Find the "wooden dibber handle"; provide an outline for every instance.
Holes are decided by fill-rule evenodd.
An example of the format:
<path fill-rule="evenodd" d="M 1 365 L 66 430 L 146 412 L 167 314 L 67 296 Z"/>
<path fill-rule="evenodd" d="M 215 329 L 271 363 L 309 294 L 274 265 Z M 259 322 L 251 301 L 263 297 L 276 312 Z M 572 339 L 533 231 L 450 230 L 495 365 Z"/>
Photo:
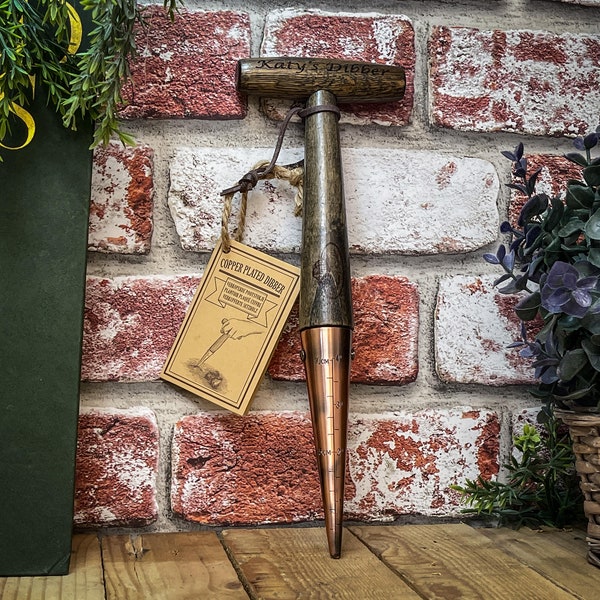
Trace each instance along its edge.
<path fill-rule="evenodd" d="M 285 98 L 305 100 L 313 93 L 320 90 L 327 90 L 335 96 L 338 103 L 359 102 L 378 102 L 399 100 L 403 97 L 406 83 L 404 69 L 400 66 L 331 59 L 281 57 L 277 58 L 264 58 L 240 59 L 237 69 L 237 87 L 240 92 L 271 98 Z"/>

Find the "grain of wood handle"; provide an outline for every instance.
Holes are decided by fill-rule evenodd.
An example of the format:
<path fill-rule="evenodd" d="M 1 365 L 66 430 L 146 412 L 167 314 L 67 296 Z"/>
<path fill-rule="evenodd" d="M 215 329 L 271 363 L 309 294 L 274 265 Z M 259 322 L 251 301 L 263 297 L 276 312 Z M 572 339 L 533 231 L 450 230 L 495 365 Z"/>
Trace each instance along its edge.
<path fill-rule="evenodd" d="M 406 82 L 404 69 L 400 66 L 330 59 L 278 57 L 280 58 L 251 58 L 238 61 L 237 74 L 237 87 L 242 93 L 274 98 L 286 98 L 305 100 L 313 93 L 319 90 L 326 90 L 334 95 L 338 103 L 359 102 L 376 102 L 400 100 L 404 95 Z"/>

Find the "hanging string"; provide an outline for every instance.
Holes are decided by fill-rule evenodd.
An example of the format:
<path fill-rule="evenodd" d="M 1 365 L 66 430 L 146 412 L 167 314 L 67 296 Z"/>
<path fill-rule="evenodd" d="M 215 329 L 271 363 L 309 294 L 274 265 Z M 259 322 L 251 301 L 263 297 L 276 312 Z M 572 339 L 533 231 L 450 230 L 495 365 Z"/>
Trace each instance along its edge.
<path fill-rule="evenodd" d="M 294 216 L 300 216 L 302 208 L 303 188 L 303 161 L 285 166 L 277 165 L 273 166 L 268 173 L 264 167 L 269 165 L 269 161 L 265 160 L 256 164 L 251 172 L 260 172 L 255 181 L 276 179 L 288 181 L 290 185 L 296 188 Z M 232 210 L 233 199 L 237 191 L 229 192 L 225 189 L 224 202 L 221 223 L 221 239 L 224 252 L 229 252 L 231 245 L 231 237 L 229 233 L 229 223 Z M 233 239 L 238 242 L 242 239 L 245 227 L 248 193 L 252 188 L 241 190 L 241 200 L 238 215 L 238 222 Z"/>
<path fill-rule="evenodd" d="M 231 238 L 229 232 L 229 223 L 231 215 L 233 198 L 238 191 L 241 195 L 240 209 L 238 215 L 238 222 L 233 239 L 238 242 L 242 239 L 245 227 L 248 194 L 256 185 L 258 181 L 276 179 L 288 181 L 291 186 L 296 188 L 294 216 L 299 216 L 302 211 L 304 165 L 303 161 L 283 166 L 276 164 L 289 122 L 294 115 L 304 118 L 318 112 L 334 112 L 339 120 L 340 112 L 337 106 L 328 104 L 307 108 L 293 106 L 287 113 L 281 125 L 274 153 L 270 161 L 265 160 L 258 163 L 233 186 L 222 191 L 220 195 L 224 197 L 224 204 L 221 223 L 221 237 L 223 250 L 226 254 L 231 248 Z"/>

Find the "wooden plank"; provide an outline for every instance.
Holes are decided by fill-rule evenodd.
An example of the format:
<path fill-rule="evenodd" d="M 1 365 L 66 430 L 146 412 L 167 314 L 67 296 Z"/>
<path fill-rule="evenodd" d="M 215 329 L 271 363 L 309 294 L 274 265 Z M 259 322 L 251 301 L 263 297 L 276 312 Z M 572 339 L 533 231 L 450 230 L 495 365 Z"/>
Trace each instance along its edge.
<path fill-rule="evenodd" d="M 577 530 L 571 531 L 544 530 L 540 531 L 523 528 L 516 531 L 509 528 L 477 530 L 485 535 L 498 547 L 534 569 L 548 579 L 584 600 L 595 600 L 599 597 L 600 583 L 600 569 L 587 563 L 587 544 L 585 540 L 585 533 Z"/>
<path fill-rule="evenodd" d="M 56 576 L 14 577 L 0 578 L 0 599 L 9 600 L 105 600 L 104 590 L 100 544 L 95 534 L 73 535 L 71 562 L 69 574 L 64 576 Z"/>
<path fill-rule="evenodd" d="M 558 587 L 533 570 L 525 566 L 513 557 L 496 548 L 488 538 L 469 526 L 462 524 L 444 525 L 370 526 L 358 526 L 349 528 L 386 563 L 404 577 L 418 591 L 426 598 L 444 600 L 450 598 L 492 600 L 504 600 L 508 598 L 526 598 L 530 600 L 563 600 L 572 599 L 573 595 Z"/>
<path fill-rule="evenodd" d="M 325 528 L 286 528 L 282 529 L 241 529 L 223 531 L 223 537 L 231 555 L 242 574 L 253 598 L 269 600 L 274 599 L 310 599 L 317 598 L 391 600 L 396 599 L 411 600 L 420 597 L 389 569 L 355 537 L 345 530 L 343 538 L 342 554 L 340 559 L 329 558 Z"/>
<path fill-rule="evenodd" d="M 161 533 L 138 536 L 119 535 L 103 537 L 102 546 L 107 600 L 148 600 L 174 600 L 196 598 L 204 600 L 217 599 L 247 600 L 247 596 L 216 534 L 204 532 Z"/>

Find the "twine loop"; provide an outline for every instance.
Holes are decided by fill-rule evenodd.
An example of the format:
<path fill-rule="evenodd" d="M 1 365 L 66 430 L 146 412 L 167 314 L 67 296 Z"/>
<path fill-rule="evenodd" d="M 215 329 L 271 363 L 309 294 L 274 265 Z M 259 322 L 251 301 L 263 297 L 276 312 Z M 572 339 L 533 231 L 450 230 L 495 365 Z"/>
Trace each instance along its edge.
<path fill-rule="evenodd" d="M 238 217 L 238 222 L 233 237 L 234 241 L 241 241 L 245 227 L 248 196 L 248 192 L 254 187 L 259 180 L 266 180 L 275 179 L 288 181 L 296 190 L 294 216 L 300 216 L 302 209 L 303 187 L 303 161 L 287 166 L 276 165 L 265 175 L 266 171 L 261 171 L 269 162 L 265 160 L 260 162 L 247 174 L 243 177 L 233 191 L 225 190 L 224 201 L 221 223 L 221 237 L 223 250 L 226 254 L 231 248 L 231 237 L 229 233 L 229 224 L 234 196 L 239 191 L 241 195 L 241 199 Z"/>
<path fill-rule="evenodd" d="M 220 195 L 224 197 L 224 203 L 221 222 L 221 237 L 223 250 L 226 254 L 231 248 L 231 237 L 229 233 L 229 223 L 231 215 L 233 199 L 236 193 L 241 193 L 241 199 L 237 225 L 233 239 L 238 242 L 242 239 L 245 228 L 248 194 L 256 185 L 259 181 L 275 179 L 288 181 L 291 186 L 296 188 L 294 216 L 298 216 L 302 213 L 304 161 L 284 166 L 276 164 L 282 145 L 285 133 L 291 118 L 297 115 L 302 119 L 320 112 L 333 112 L 339 121 L 340 109 L 334 104 L 324 104 L 308 108 L 293 106 L 286 115 L 281 125 L 274 153 L 270 161 L 264 160 L 258 163 L 233 186 L 222 191 Z"/>

